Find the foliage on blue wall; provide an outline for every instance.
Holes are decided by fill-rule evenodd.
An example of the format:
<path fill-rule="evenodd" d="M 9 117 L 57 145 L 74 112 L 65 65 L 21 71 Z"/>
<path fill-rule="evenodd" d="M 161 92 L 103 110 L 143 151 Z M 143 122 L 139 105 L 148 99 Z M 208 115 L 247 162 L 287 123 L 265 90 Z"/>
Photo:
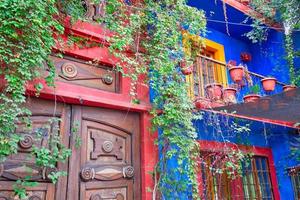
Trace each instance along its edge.
<path fill-rule="evenodd" d="M 218 115 L 212 115 L 205 112 L 203 120 L 199 120 L 194 122 L 198 135 L 198 140 L 206 140 L 224 142 L 231 142 L 239 144 L 266 147 L 271 148 L 273 154 L 279 187 L 281 199 L 286 200 L 290 200 L 294 199 L 291 184 L 291 180 L 287 173 L 287 168 L 293 166 L 300 164 L 295 158 L 291 158 L 291 146 L 294 140 L 300 137 L 292 129 L 258 122 L 241 120 Z M 229 36 L 226 32 L 225 25 L 209 21 L 208 25 L 206 38 L 223 45 L 224 46 L 226 62 L 230 60 L 236 60 L 238 64 L 241 63 L 240 56 L 240 52 L 249 52 L 252 56 L 252 61 L 247 64 L 249 70 L 267 76 L 275 76 L 279 81 L 289 83 L 288 69 L 285 59 L 285 53 L 283 43 L 284 38 L 283 33 L 273 30 L 269 32 L 268 40 L 259 44 L 255 44 L 241 35 L 250 29 L 241 26 L 229 25 L 229 32 L 234 33 Z M 209 19 L 218 20 L 223 20 L 222 8 L 219 1 L 215 6 L 214 1 L 205 0 L 203 1 L 189 1 L 190 5 L 206 10 L 206 14 Z M 234 18 L 230 17 L 231 21 L 241 22 L 247 17 L 243 14 L 238 12 L 234 9 L 228 6 L 228 16 L 235 16 Z M 231 128 L 232 123 L 240 125 L 249 125 L 251 130 L 249 133 L 240 133 L 236 132 Z M 300 49 L 300 31 L 294 34 L 294 44 L 296 49 Z M 176 168 L 176 158 L 173 158 L 168 161 L 168 168 Z M 176 195 L 185 200 L 190 198 L 190 194 L 184 194 L 180 192 Z M 300 70 L 300 59 L 295 62 Z M 150 90 L 152 100 L 155 94 Z M 210 10 L 216 13 L 212 17 Z M 281 91 L 281 88 L 275 92 Z"/>
<path fill-rule="evenodd" d="M 291 149 L 292 145 L 298 144 L 297 148 L 300 148 L 299 140 L 299 134 L 296 134 L 296 131 L 290 128 L 259 122 L 247 120 L 243 120 L 222 115 L 214 114 L 206 111 L 203 116 L 203 120 L 194 121 L 195 126 L 197 127 L 198 137 L 199 140 L 205 140 L 223 142 L 229 142 L 243 145 L 263 147 L 271 148 L 273 154 L 275 167 L 278 181 L 281 199 L 286 200 L 294 200 L 291 180 L 287 173 L 287 168 L 294 166 L 299 165 L 299 161 L 297 161 L 297 157 L 292 155 Z M 237 131 L 232 127 L 237 125 L 240 126 L 249 126 L 250 130 L 249 132 L 241 132 Z"/>

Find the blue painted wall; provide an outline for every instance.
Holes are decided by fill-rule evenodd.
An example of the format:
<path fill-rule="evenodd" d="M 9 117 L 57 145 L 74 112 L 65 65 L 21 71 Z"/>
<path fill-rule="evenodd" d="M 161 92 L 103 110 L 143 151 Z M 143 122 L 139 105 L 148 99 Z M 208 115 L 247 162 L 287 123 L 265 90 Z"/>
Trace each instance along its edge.
<path fill-rule="evenodd" d="M 252 61 L 247 64 L 249 70 L 266 76 L 274 76 L 279 80 L 283 82 L 289 82 L 288 69 L 286 62 L 284 58 L 285 54 L 283 43 L 284 38 L 282 32 L 274 31 L 270 31 L 268 35 L 268 40 L 260 44 L 258 43 L 252 43 L 249 39 L 242 40 L 238 39 L 216 30 L 208 26 L 208 32 L 206 38 L 221 44 L 224 45 L 226 62 L 230 60 L 236 60 L 237 64 L 241 63 L 240 56 L 241 52 L 249 52 L 252 56 Z M 297 44 L 300 50 L 300 38 L 299 41 L 297 39 Z"/>
<path fill-rule="evenodd" d="M 266 76 L 271 76 L 275 77 L 280 81 L 288 83 L 289 81 L 288 71 L 288 67 L 285 59 L 284 40 L 284 36 L 282 32 L 274 31 L 276 30 L 271 30 L 268 34 L 268 40 L 259 44 L 255 44 L 249 43 L 250 51 L 253 56 L 253 60 L 249 64 L 249 70 L 253 71 Z"/>
<path fill-rule="evenodd" d="M 299 165 L 299 160 L 297 161 L 297 156 L 292 156 L 291 147 L 298 148 L 300 151 L 299 136 L 295 130 L 288 128 L 271 124 L 245 120 L 236 119 L 229 117 L 217 115 L 205 112 L 203 120 L 199 120 L 194 122 L 198 135 L 198 140 L 205 140 L 223 142 L 230 142 L 238 144 L 271 148 L 272 150 L 280 194 L 282 200 L 294 200 L 291 180 L 287 173 L 287 168 Z M 233 123 L 245 126 L 248 124 L 251 130 L 249 133 L 241 133 L 235 132 L 235 130 L 231 128 Z"/>
<path fill-rule="evenodd" d="M 208 27 L 207 29 L 208 31 L 206 37 L 205 35 L 206 38 L 223 45 L 224 47 L 226 62 L 227 62 L 230 60 L 236 60 L 238 64 L 241 62 L 240 59 L 240 53 L 243 52 L 249 52 L 250 50 L 249 45 L 244 41 L 229 36 L 225 33 L 223 33 L 212 28 Z"/>
<path fill-rule="evenodd" d="M 197 130 L 199 140 L 207 140 L 223 142 L 224 141 L 247 145 L 251 145 L 271 148 L 273 153 L 277 177 L 279 185 L 280 195 L 282 200 L 294 200 L 290 176 L 287 175 L 287 168 L 299 164 L 295 159 L 289 157 L 291 154 L 290 148 L 293 141 L 298 135 L 291 133 L 291 129 L 273 125 L 250 121 L 238 121 L 237 124 L 250 124 L 251 132 L 250 134 L 234 134 L 232 129 L 223 122 L 231 123 L 234 119 L 229 119 L 223 116 L 215 116 L 213 119 L 206 115 L 203 120 L 193 122 Z M 209 27 L 206 38 L 214 41 L 223 45 L 225 49 L 225 55 L 226 61 L 231 60 L 235 60 L 240 64 L 240 53 L 245 51 L 251 53 L 253 60 L 248 64 L 249 70 L 266 75 L 276 75 L 277 78 L 282 81 L 288 81 L 287 72 L 285 68 L 285 61 L 283 60 L 284 50 L 282 44 L 283 37 L 282 33 L 274 31 L 270 33 L 269 40 L 260 45 L 251 43 L 250 41 L 235 38 Z M 178 191 L 175 195 L 183 200 L 191 199 L 190 193 L 185 194 Z M 176 159 L 172 158 L 168 163 L 168 168 L 177 168 Z M 281 70 L 274 70 L 274 66 L 279 66 Z M 151 99 L 153 99 L 154 95 L 151 91 Z M 222 122 L 219 124 L 218 120 Z"/>
<path fill-rule="evenodd" d="M 299 135 L 295 134 L 291 129 L 279 126 L 250 121 L 237 121 L 238 124 L 250 124 L 251 134 L 235 133 L 229 126 L 235 119 L 222 116 L 212 116 L 206 113 L 203 120 L 199 120 L 194 122 L 198 135 L 198 140 L 207 140 L 223 142 L 232 142 L 240 144 L 267 147 L 272 149 L 279 186 L 280 194 L 282 200 L 294 200 L 290 176 L 289 178 L 286 168 L 300 164 L 295 158 L 291 158 L 291 147 L 296 144 L 300 148 L 300 143 L 296 141 Z M 236 60 L 239 65 L 240 61 L 240 52 L 249 52 L 252 56 L 252 61 L 247 64 L 249 70 L 264 75 L 274 76 L 280 81 L 288 83 L 289 81 L 287 64 L 284 59 L 285 53 L 283 43 L 284 38 L 283 33 L 272 30 L 269 33 L 268 40 L 259 44 L 254 44 L 245 37 L 241 35 L 250 30 L 249 27 L 241 26 L 229 25 L 230 37 L 226 32 L 226 27 L 224 24 L 211 21 L 208 21 L 208 30 L 206 38 L 224 45 L 226 61 L 232 60 Z M 206 16 L 211 20 L 225 20 L 222 11 L 222 6 L 219 1 L 215 1 L 205 0 L 202 1 L 190 0 L 189 5 L 206 10 Z M 229 21 L 238 23 L 243 21 L 246 17 L 243 13 L 239 12 L 231 7 L 227 6 Z M 300 32 L 294 33 L 295 48 L 300 49 Z M 176 159 L 171 159 L 167 166 L 171 168 L 176 167 Z M 180 198 L 185 200 L 190 199 L 190 194 L 178 194 Z M 300 67 L 300 59 L 298 59 L 295 64 Z M 276 92 L 281 91 L 281 88 L 277 88 Z M 151 91 L 151 100 L 154 95 Z M 240 100 L 242 95 L 238 96 Z"/>

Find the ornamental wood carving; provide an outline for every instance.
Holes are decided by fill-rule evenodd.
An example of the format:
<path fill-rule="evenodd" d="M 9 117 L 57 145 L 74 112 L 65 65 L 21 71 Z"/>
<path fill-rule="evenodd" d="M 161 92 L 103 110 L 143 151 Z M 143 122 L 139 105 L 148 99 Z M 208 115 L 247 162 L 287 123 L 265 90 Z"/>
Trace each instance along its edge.
<path fill-rule="evenodd" d="M 123 195 L 124 194 L 119 193 L 117 194 L 113 194 L 109 196 L 103 196 L 100 194 L 93 194 L 90 199 L 91 200 L 103 200 L 107 199 L 112 200 L 110 199 L 115 200 L 123 200 L 125 199 Z"/>
<path fill-rule="evenodd" d="M 81 170 L 81 176 L 84 181 L 89 181 L 95 179 L 95 180 L 108 181 L 120 179 L 125 178 L 133 178 L 134 174 L 134 167 L 132 166 L 113 166 L 107 165 L 109 166 L 98 166 L 86 167 Z"/>
<path fill-rule="evenodd" d="M 123 147 L 123 142 L 118 137 L 114 137 L 114 140 L 112 141 L 108 139 L 104 138 L 99 134 L 96 133 L 92 131 L 91 134 L 91 138 L 93 139 L 94 143 L 94 149 L 91 153 L 91 159 L 94 160 L 101 156 L 112 156 L 116 157 L 117 160 L 122 160 L 123 158 L 123 153 L 121 150 Z"/>
<path fill-rule="evenodd" d="M 110 67 L 98 64 L 99 65 L 95 65 L 85 61 L 72 58 L 68 57 L 60 58 L 52 56 L 51 58 L 53 61 L 56 68 L 56 71 L 58 75 L 57 80 L 62 82 L 66 82 L 71 84 L 85 86 L 85 87 L 98 89 L 111 92 L 119 92 L 119 73 L 118 73 Z"/>
<path fill-rule="evenodd" d="M 29 107 L 32 112 L 32 129 L 27 130 L 25 124 L 19 123 L 16 132 L 23 136 L 23 140 L 19 142 L 18 153 L 8 158 L 5 163 L 0 163 L 0 200 L 16 200 L 13 190 L 13 184 L 15 180 L 29 176 L 32 181 L 38 181 L 38 185 L 28 190 L 28 200 L 88 200 L 92 199 L 119 200 L 137 200 L 141 199 L 140 192 L 140 179 L 139 128 L 139 114 L 125 111 L 120 111 L 109 109 L 74 105 L 31 98 L 28 103 L 31 105 Z M 54 107 L 55 109 L 55 116 L 59 119 L 60 132 L 62 143 L 72 148 L 72 154 L 69 160 L 65 163 L 58 163 L 56 168 L 42 168 L 35 165 L 34 157 L 30 157 L 33 146 L 41 147 L 48 145 L 48 139 L 51 135 L 52 128 L 48 120 L 53 117 Z M 75 141 L 71 137 L 71 128 L 74 121 L 78 122 L 78 135 L 82 140 L 82 144 L 79 148 L 75 148 Z M 67 172 L 68 176 L 60 177 L 56 185 L 52 184 L 48 178 L 48 175 L 58 170 Z M 78 74 L 75 78 L 81 74 L 79 69 Z"/>

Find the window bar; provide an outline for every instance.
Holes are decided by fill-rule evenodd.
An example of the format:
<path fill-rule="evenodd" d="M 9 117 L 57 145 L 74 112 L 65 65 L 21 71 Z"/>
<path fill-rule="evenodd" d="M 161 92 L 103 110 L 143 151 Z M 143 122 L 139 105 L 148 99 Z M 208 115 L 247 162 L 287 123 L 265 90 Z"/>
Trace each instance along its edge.
<path fill-rule="evenodd" d="M 212 74 L 211 72 L 212 76 L 211 75 L 212 79 L 213 80 L 215 80 L 213 81 L 218 83 L 219 81 L 218 76 L 218 72 L 217 67 L 218 67 L 217 64 L 211 61 L 210 60 L 211 65 L 210 66 L 211 70 Z"/>
<path fill-rule="evenodd" d="M 201 87 L 203 87 L 202 74 L 202 59 L 198 57 L 196 60 L 197 61 L 196 65 L 198 66 L 196 66 L 197 72 L 196 70 L 197 74 L 197 79 L 199 80 L 197 80 L 199 85 L 198 86 L 198 95 L 200 96 L 204 96 L 204 95 L 203 91 Z"/>
<path fill-rule="evenodd" d="M 207 168 L 207 173 L 209 178 L 208 183 L 208 190 L 211 195 L 212 198 L 210 199 L 215 199 L 214 188 L 213 183 L 213 179 L 212 181 L 213 175 L 212 177 L 211 171 L 209 167 L 211 164 L 210 159 L 208 156 L 207 162 L 207 166 L 206 170 Z"/>
<path fill-rule="evenodd" d="M 246 187 L 247 185 L 249 195 L 248 196 L 248 200 L 250 196 L 250 199 L 254 199 L 253 196 L 251 185 L 250 176 L 251 171 L 247 169 L 245 170 L 246 174 L 247 182 Z M 252 166 L 251 167 L 252 169 Z"/>
<path fill-rule="evenodd" d="M 266 197 L 266 194 L 268 198 L 267 191 L 267 184 L 265 182 L 264 177 L 264 173 L 266 173 L 265 169 L 266 171 L 266 169 L 263 168 L 263 166 L 262 162 L 266 161 L 262 159 L 264 158 L 257 158 L 257 159 L 259 166 L 258 175 L 261 178 L 259 179 L 261 182 L 261 188 L 262 198 Z"/>
<path fill-rule="evenodd" d="M 270 172 L 268 160 L 266 158 L 266 165 L 267 173 L 268 181 L 270 189 L 271 194 L 270 194 L 273 200 L 274 198 L 274 193 L 271 180 L 270 177 Z"/>
<path fill-rule="evenodd" d="M 210 83 L 208 69 L 208 61 L 209 60 L 205 59 L 205 64 L 206 78 L 206 82 L 204 79 L 204 83 L 205 83 L 204 87 L 205 89 L 205 85 L 209 84 Z"/>
<path fill-rule="evenodd" d="M 262 199 L 261 194 L 261 190 L 259 181 L 258 172 L 256 164 L 256 161 L 257 157 L 253 159 L 252 158 L 253 171 L 252 169 L 254 178 L 255 184 L 254 182 L 256 193 L 257 191 L 257 197 L 258 199 Z"/>

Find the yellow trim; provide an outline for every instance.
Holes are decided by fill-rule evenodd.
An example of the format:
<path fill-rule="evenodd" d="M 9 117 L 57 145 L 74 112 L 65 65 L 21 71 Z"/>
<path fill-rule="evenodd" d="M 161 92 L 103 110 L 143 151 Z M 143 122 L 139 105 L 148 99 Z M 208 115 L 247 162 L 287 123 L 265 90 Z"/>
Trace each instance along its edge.
<path fill-rule="evenodd" d="M 210 51 L 214 53 L 214 59 L 225 63 L 225 57 L 224 46 L 211 40 L 204 38 L 199 37 L 201 36 L 193 35 L 185 31 L 182 32 L 183 36 L 183 46 L 185 54 L 189 57 L 191 57 L 192 53 L 192 52 L 196 47 L 199 50 L 195 53 L 201 53 L 199 52 L 203 49 Z M 226 68 L 224 67 L 215 67 L 214 70 L 214 78 L 216 82 L 220 83 L 224 86 L 227 86 L 227 75 Z M 186 76 L 186 80 L 189 85 L 188 91 L 188 95 L 192 98 L 194 98 L 194 79 L 193 74 Z"/>
<path fill-rule="evenodd" d="M 225 57 L 224 46 L 211 40 L 205 38 L 204 40 L 205 48 L 206 50 L 214 52 L 214 59 L 222 62 L 225 63 Z M 215 69 L 215 80 L 220 83 L 224 86 L 227 86 L 227 75 L 226 68 L 224 67 L 220 68 L 220 67 L 216 68 Z"/>

